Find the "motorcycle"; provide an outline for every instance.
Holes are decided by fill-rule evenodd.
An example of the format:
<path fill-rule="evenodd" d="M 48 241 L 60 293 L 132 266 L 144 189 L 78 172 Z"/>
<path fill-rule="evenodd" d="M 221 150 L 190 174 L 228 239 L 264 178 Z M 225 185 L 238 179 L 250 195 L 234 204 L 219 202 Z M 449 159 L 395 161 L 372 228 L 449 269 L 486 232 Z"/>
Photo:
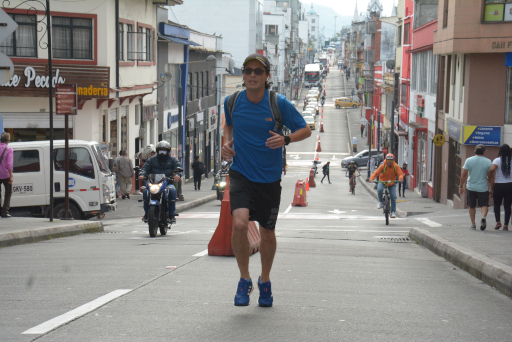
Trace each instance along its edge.
<path fill-rule="evenodd" d="M 313 163 L 312 169 L 314 170 L 314 176 L 315 178 L 317 173 L 318 175 L 318 165 L 321 164 L 321 161 L 314 160 Z"/>
<path fill-rule="evenodd" d="M 229 172 L 225 171 L 222 170 L 217 173 L 216 178 L 216 186 L 217 200 L 218 200 L 222 201 L 223 199 L 224 192 L 226 185 L 226 176 Z"/>
<path fill-rule="evenodd" d="M 321 101 L 321 106 L 324 106 L 325 100 L 325 96 L 322 96 Z"/>
<path fill-rule="evenodd" d="M 147 221 L 149 229 L 149 233 L 151 237 L 155 237 L 159 229 L 161 235 L 166 235 L 168 230 L 174 222 L 169 222 L 168 192 L 167 185 L 174 180 L 171 180 L 175 174 L 183 172 L 183 169 L 179 168 L 171 172 L 173 176 L 168 178 L 163 174 L 150 174 L 146 182 L 145 188 L 148 189 L 148 196 L 149 206 L 147 214 Z M 175 216 L 179 216 L 177 213 Z"/>

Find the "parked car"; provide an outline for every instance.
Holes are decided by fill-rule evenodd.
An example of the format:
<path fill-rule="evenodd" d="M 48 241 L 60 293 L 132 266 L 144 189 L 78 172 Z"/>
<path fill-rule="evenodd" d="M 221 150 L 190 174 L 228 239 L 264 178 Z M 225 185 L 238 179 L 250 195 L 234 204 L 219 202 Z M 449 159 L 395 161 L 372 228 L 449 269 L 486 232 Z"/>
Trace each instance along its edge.
<path fill-rule="evenodd" d="M 353 108 L 357 108 L 359 105 L 359 103 L 352 100 L 352 99 L 345 97 L 341 97 L 343 98 L 337 98 L 335 101 L 335 106 L 337 109 L 342 108 L 348 108 L 352 107 Z"/>
<path fill-rule="evenodd" d="M 343 159 L 341 164 L 343 168 L 346 168 L 351 161 L 354 161 L 358 167 L 366 167 L 368 163 L 369 154 L 369 150 L 364 150 L 353 156 L 347 157 Z M 375 166 L 376 169 L 384 159 L 384 156 L 381 152 L 380 155 L 377 155 L 377 149 L 372 149 L 372 156 L 373 158 L 377 158 L 377 162 Z"/>
<path fill-rule="evenodd" d="M 318 116 L 319 112 L 319 106 L 318 102 L 313 101 L 309 101 L 308 104 L 308 106 L 313 105 L 315 108 L 316 113 Z"/>
<path fill-rule="evenodd" d="M 304 118 L 307 124 L 310 128 L 310 129 L 315 130 L 315 120 L 313 116 L 304 116 Z"/>
<path fill-rule="evenodd" d="M 320 96 L 320 92 L 316 90 L 310 90 L 308 93 L 308 95 L 315 95 L 317 100 L 318 100 L 319 96 Z"/>
<path fill-rule="evenodd" d="M 311 110 L 313 109 L 307 109 L 305 110 L 301 113 L 303 117 L 306 116 L 313 116 L 314 118 L 314 111 Z"/>
<path fill-rule="evenodd" d="M 313 112 L 313 116 L 315 116 L 317 113 L 316 107 L 313 105 L 308 103 L 308 104 L 305 109 L 306 110 L 311 110 Z"/>

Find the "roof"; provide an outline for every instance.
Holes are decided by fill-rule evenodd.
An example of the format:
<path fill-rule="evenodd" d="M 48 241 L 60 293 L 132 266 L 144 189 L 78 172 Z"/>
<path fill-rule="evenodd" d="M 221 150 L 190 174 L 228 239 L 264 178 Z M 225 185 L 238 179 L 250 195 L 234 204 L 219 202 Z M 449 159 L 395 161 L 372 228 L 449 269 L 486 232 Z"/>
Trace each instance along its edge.
<path fill-rule="evenodd" d="M 313 8 L 313 4 L 311 4 L 311 8 L 307 13 L 307 15 L 317 15 L 317 13 Z"/>

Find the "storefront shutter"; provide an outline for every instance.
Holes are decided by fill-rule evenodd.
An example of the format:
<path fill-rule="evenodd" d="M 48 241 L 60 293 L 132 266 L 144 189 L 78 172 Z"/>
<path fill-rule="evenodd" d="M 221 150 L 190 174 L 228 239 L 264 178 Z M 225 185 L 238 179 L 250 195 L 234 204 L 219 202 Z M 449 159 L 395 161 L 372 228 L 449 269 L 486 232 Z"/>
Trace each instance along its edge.
<path fill-rule="evenodd" d="M 121 117 L 126 117 L 127 113 L 127 110 L 128 106 L 124 106 L 120 107 L 120 113 Z"/>
<path fill-rule="evenodd" d="M 109 119 L 110 121 L 114 121 L 117 120 L 117 108 L 110 108 L 109 113 Z"/>

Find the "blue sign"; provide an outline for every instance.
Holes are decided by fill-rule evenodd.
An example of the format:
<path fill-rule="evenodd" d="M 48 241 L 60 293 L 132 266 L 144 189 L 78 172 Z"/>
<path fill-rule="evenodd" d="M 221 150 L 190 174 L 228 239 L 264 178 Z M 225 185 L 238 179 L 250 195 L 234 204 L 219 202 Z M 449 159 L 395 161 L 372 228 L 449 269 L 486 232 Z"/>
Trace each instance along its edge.
<path fill-rule="evenodd" d="M 502 128 L 494 126 L 468 126 L 464 126 L 464 139 L 462 143 L 466 145 L 475 145 L 482 144 L 488 146 L 501 146 L 501 132 Z"/>
<path fill-rule="evenodd" d="M 4 131 L 3 120 L 1 114 L 0 116 L 0 133 L 3 133 Z"/>
<path fill-rule="evenodd" d="M 69 177 L 68 180 L 68 184 L 69 188 L 71 188 L 75 186 L 76 184 L 76 182 L 74 178 Z"/>
<path fill-rule="evenodd" d="M 451 119 L 447 119 L 447 132 L 449 137 L 455 140 L 460 143 L 461 141 L 461 137 L 463 129 L 463 124 L 459 122 L 450 120 Z"/>
<path fill-rule="evenodd" d="M 505 52 L 506 62 L 505 60 L 506 65 L 504 65 L 508 67 L 512 66 L 512 54 L 511 52 L 507 52 L 506 54 Z"/>

